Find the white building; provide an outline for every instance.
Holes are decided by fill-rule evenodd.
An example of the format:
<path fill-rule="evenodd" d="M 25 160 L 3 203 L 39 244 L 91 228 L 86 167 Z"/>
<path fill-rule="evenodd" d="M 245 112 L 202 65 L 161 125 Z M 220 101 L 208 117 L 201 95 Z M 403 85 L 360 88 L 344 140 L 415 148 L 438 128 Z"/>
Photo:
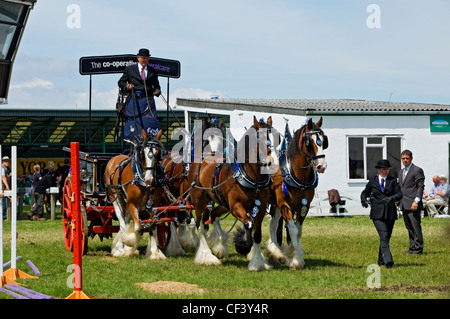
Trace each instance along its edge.
<path fill-rule="evenodd" d="M 450 105 L 442 105 L 415 103 L 381 102 L 357 100 L 307 100 L 297 99 L 293 100 L 231 99 L 189 99 L 177 98 L 178 109 L 184 109 L 186 123 L 190 123 L 197 113 L 205 113 L 226 118 L 236 139 L 240 138 L 239 132 L 244 132 L 243 127 L 251 127 L 254 116 L 266 119 L 271 115 L 274 127 L 283 134 L 287 118 L 291 131 L 298 130 L 307 118 L 312 118 L 315 123 L 323 116 L 323 129 L 329 140 L 329 148 L 325 151 L 328 167 L 325 173 L 320 175 L 316 192 L 317 196 L 314 207 L 310 213 L 329 213 L 329 208 L 327 191 L 336 188 L 346 201 L 345 209 L 347 214 L 368 214 L 369 210 L 361 207 L 359 198 L 369 176 L 376 175 L 375 163 L 380 159 L 389 159 L 392 165 L 391 173 L 394 177 L 401 168 L 400 153 L 406 148 L 413 152 L 413 162 L 423 168 L 426 177 L 425 186 L 427 190 L 431 187 L 432 176 L 444 174 L 448 177 L 450 162 Z"/>

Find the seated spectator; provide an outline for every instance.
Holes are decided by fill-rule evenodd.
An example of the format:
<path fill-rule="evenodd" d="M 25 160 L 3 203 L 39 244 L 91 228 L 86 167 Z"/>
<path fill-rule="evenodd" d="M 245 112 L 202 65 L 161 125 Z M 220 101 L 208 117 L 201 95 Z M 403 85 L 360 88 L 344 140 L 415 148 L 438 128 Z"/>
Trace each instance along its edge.
<path fill-rule="evenodd" d="M 448 204 L 448 200 L 449 186 L 447 182 L 447 179 L 445 175 L 435 176 L 433 178 L 434 185 L 433 185 L 429 195 L 426 199 L 425 208 L 429 216 L 433 217 L 439 214 L 436 206 L 444 206 Z M 436 186 L 435 182 L 435 178 L 437 178 L 438 184 Z"/>
<path fill-rule="evenodd" d="M 437 187 L 438 188 L 440 184 L 440 181 L 439 176 L 435 175 L 432 179 L 433 183 L 430 189 L 430 190 L 429 194 L 424 188 L 424 199 L 429 200 L 434 199 L 435 195 L 435 191 Z"/>

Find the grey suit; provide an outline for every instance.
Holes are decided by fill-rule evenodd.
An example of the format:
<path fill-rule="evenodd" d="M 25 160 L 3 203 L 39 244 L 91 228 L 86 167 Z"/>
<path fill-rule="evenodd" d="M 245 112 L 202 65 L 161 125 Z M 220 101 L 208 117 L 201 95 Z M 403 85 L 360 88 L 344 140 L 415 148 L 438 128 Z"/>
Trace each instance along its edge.
<path fill-rule="evenodd" d="M 400 202 L 400 206 L 399 206 L 403 213 L 404 224 L 408 231 L 410 244 L 408 252 L 414 254 L 423 252 L 423 238 L 421 226 L 421 219 L 420 212 L 423 208 L 422 198 L 423 194 L 425 177 L 422 169 L 412 163 L 409 171 L 406 175 L 405 179 L 402 178 L 405 168 L 399 171 L 398 177 L 403 197 Z M 411 210 L 411 206 L 415 199 L 415 198 L 419 198 L 418 208 L 415 212 Z"/>

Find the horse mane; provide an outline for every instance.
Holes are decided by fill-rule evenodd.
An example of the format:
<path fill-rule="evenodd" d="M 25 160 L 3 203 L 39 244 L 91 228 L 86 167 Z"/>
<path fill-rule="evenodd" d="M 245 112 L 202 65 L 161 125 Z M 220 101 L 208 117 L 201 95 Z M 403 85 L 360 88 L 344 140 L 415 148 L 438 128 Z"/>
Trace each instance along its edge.
<path fill-rule="evenodd" d="M 255 129 L 257 131 L 255 127 L 255 125 L 252 125 L 244 134 L 242 138 L 238 141 L 236 147 L 234 151 L 234 156 L 236 160 L 238 158 L 238 154 L 237 153 L 243 143 L 245 143 L 245 161 L 248 161 L 249 150 L 249 146 L 247 136 L 248 138 L 247 131 L 248 133 L 251 129 Z M 266 128 L 266 129 L 270 129 L 272 127 L 263 121 L 260 121 L 261 129 Z"/>
<path fill-rule="evenodd" d="M 303 125 L 300 129 L 296 130 L 292 139 L 289 143 L 288 146 L 286 153 L 288 160 L 292 162 L 295 156 L 296 157 L 299 153 L 303 153 L 299 145 L 300 138 L 307 125 Z"/>
<path fill-rule="evenodd" d="M 286 153 L 288 160 L 292 161 L 296 155 L 297 156 L 300 153 L 302 153 L 302 151 L 299 145 L 300 145 L 300 139 L 303 135 L 303 133 L 306 129 L 308 125 L 309 124 L 305 124 L 300 127 L 300 129 L 296 130 L 292 139 L 289 143 L 288 146 Z M 323 132 L 322 129 L 313 122 L 312 125 L 314 127 L 310 130 Z"/>

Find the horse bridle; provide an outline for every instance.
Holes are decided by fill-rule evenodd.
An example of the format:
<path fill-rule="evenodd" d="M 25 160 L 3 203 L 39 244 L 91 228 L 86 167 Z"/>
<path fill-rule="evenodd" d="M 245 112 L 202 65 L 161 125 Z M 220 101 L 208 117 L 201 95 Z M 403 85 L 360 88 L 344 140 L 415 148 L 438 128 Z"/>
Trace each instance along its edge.
<path fill-rule="evenodd" d="M 161 143 L 160 143 L 156 140 L 150 140 L 152 141 L 148 141 L 144 147 L 143 145 L 141 152 L 143 153 L 141 157 L 145 157 L 144 150 L 146 148 L 145 146 L 149 147 L 149 153 L 147 154 L 147 158 L 152 159 L 154 156 L 155 158 L 154 149 L 160 150 L 161 153 L 162 151 L 163 153 L 164 149 Z M 145 171 L 149 170 L 153 170 L 157 168 L 157 165 L 156 165 L 152 167 L 147 167 L 147 166 L 143 168 L 144 170 Z M 158 163 L 159 161 L 155 162 Z"/>
<path fill-rule="evenodd" d="M 141 168 L 137 163 L 139 163 L 138 157 L 140 154 L 141 158 L 145 158 L 144 149 L 149 146 L 150 150 L 147 156 L 150 158 L 154 157 L 155 155 L 153 150 L 156 149 L 160 150 L 162 154 L 166 150 L 159 141 L 155 139 L 151 139 L 150 142 L 147 138 L 142 141 L 143 142 L 135 143 L 129 140 L 124 140 L 130 143 L 134 146 L 135 150 L 132 163 L 133 169 L 134 174 L 135 172 L 135 181 L 139 181 L 140 184 L 147 187 L 147 185 L 143 185 L 140 181 L 144 181 L 143 180 L 141 173 L 146 171 L 153 170 L 160 168 L 160 161 L 156 161 L 154 166 L 150 167 L 145 166 Z M 152 186 L 154 185 L 149 185 Z"/>
<path fill-rule="evenodd" d="M 296 169 L 306 169 L 312 167 L 313 167 L 313 163 L 316 159 L 325 158 L 325 154 L 315 155 L 311 155 L 310 153 L 313 148 L 313 147 L 310 136 L 315 134 L 316 136 L 316 145 L 318 146 L 322 146 L 323 151 L 324 150 L 328 147 L 328 139 L 326 135 L 324 134 L 322 130 L 318 129 L 319 130 L 306 131 L 306 127 L 304 133 L 303 131 L 302 138 L 303 142 L 305 145 L 306 151 L 307 149 L 306 155 L 308 159 L 309 165 L 304 167 L 298 168 L 293 168 Z M 320 134 L 322 136 L 323 140 L 323 142 L 320 138 Z"/>

